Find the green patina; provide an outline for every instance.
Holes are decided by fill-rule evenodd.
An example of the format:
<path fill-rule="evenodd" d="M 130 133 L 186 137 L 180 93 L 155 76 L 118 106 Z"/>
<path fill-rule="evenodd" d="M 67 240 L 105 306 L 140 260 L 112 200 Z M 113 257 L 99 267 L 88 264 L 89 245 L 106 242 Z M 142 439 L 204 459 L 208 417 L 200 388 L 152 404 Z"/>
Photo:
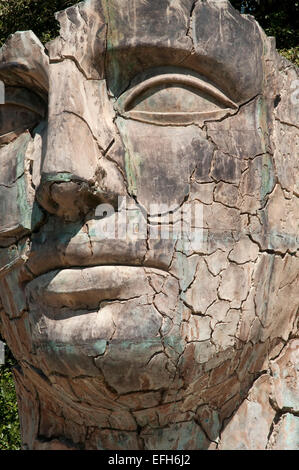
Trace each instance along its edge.
<path fill-rule="evenodd" d="M 102 3 L 104 14 L 106 24 L 109 25 L 109 29 L 107 37 L 107 49 L 108 51 L 112 50 L 117 47 L 117 46 L 124 38 L 124 31 L 126 31 L 126 28 L 122 27 L 122 25 L 117 22 L 117 18 L 114 12 L 113 7 L 111 7 L 109 0 L 102 1 Z M 119 19 L 119 15 L 118 16 Z"/>
<path fill-rule="evenodd" d="M 260 195 L 262 202 L 266 195 L 270 193 L 271 193 L 275 185 L 275 173 L 272 158 L 269 154 L 265 154 L 262 158 L 262 184 L 260 190 Z"/>
<path fill-rule="evenodd" d="M 24 165 L 26 152 L 31 139 L 30 135 L 26 135 L 22 137 L 22 141 L 21 141 L 16 154 L 16 176 L 17 198 L 17 205 L 20 216 L 20 223 L 24 228 L 29 230 L 33 230 L 36 225 L 42 220 L 43 216 L 42 212 L 35 203 L 33 205 L 29 204 L 28 198 L 27 183 L 25 175 L 25 170 Z"/>
<path fill-rule="evenodd" d="M 262 184 L 260 189 L 260 193 L 261 201 L 263 201 L 267 194 L 271 193 L 274 187 L 275 183 L 275 173 L 272 158 L 267 152 L 268 143 L 267 143 L 269 138 L 268 134 L 267 117 L 267 109 L 265 101 L 263 98 L 259 98 L 257 102 L 257 116 L 258 130 L 262 144 L 262 149 L 264 154 L 262 160 Z"/>
<path fill-rule="evenodd" d="M 98 353 L 96 354 L 100 355 L 104 354 L 105 350 L 106 350 L 107 342 L 106 340 L 97 340 L 93 345 L 93 349 Z"/>
<path fill-rule="evenodd" d="M 147 353 L 147 350 L 158 346 L 160 350 L 162 345 L 160 337 L 154 337 L 152 338 L 147 338 L 137 342 L 137 340 L 126 340 L 118 342 L 118 341 L 111 342 L 110 347 L 118 349 L 116 350 L 130 351 L 130 355 L 133 355 L 133 357 L 138 357 L 139 354 L 143 358 L 143 353 Z M 181 354 L 184 350 L 184 343 L 179 335 L 170 335 L 163 338 L 163 342 L 165 347 L 169 347 L 177 354 Z"/>
<path fill-rule="evenodd" d="M 16 245 L 13 245 L 12 247 L 0 249 L 0 269 L 4 267 L 8 268 L 16 263 L 15 262 L 19 257 L 19 253 L 18 249 Z"/>
<path fill-rule="evenodd" d="M 20 315 L 22 311 L 24 311 L 27 307 L 26 301 L 24 293 L 21 289 L 16 289 L 16 286 L 18 286 L 19 282 L 20 267 L 19 266 L 14 269 L 12 269 L 5 275 L 6 287 L 13 295 L 13 302 L 6 302 L 6 311 L 10 318 L 14 318 Z M 7 297 L 3 295 L 4 300 Z"/>
<path fill-rule="evenodd" d="M 73 224 L 66 230 L 65 231 L 58 234 L 59 242 L 63 244 L 63 245 L 67 244 L 70 240 L 76 237 L 81 241 L 84 243 L 84 242 L 88 242 L 88 236 L 85 232 L 80 231 L 82 227 L 82 224 L 78 223 L 79 224 Z"/>
<path fill-rule="evenodd" d="M 125 42 L 126 37 L 126 33 L 128 30 L 128 24 L 125 18 L 122 20 L 118 10 L 116 12 L 114 7 L 109 4 L 109 0 L 106 0 L 103 4 L 104 15 L 108 30 L 106 47 L 109 58 L 107 62 L 108 74 L 107 78 L 109 83 L 109 87 L 114 96 L 118 97 L 125 87 L 129 85 L 132 72 L 136 69 L 137 62 L 133 56 L 131 59 L 127 53 L 125 67 L 120 67 L 119 57 L 124 52 L 122 44 Z"/>
<path fill-rule="evenodd" d="M 89 236 L 92 238 L 97 238 L 97 232 L 96 228 L 89 228 Z"/>
<path fill-rule="evenodd" d="M 103 7 L 105 20 L 108 30 L 107 37 L 107 41 L 106 48 L 109 55 L 109 61 L 110 77 L 113 77 L 109 81 L 110 88 L 115 92 L 115 89 L 117 89 L 117 84 L 119 80 L 120 73 L 119 64 L 115 55 L 115 50 L 119 42 L 123 36 L 122 34 L 123 28 L 118 27 L 116 19 L 114 13 L 111 8 L 109 4 L 109 0 L 107 0 L 102 3 Z"/>
<path fill-rule="evenodd" d="M 18 248 L 19 254 L 20 256 L 24 255 L 28 247 L 28 239 L 27 238 L 20 240 L 18 243 Z"/>
<path fill-rule="evenodd" d="M 260 136 L 262 144 L 262 150 L 264 154 L 265 152 L 266 154 L 268 145 L 267 146 L 268 137 L 267 116 L 267 110 L 266 103 L 263 97 L 259 97 L 257 101 L 256 112 L 256 121 L 258 125 L 258 132 Z"/>
<path fill-rule="evenodd" d="M 117 349 L 130 350 L 130 353 L 136 354 L 137 355 L 144 352 L 149 348 L 153 347 L 154 346 L 161 346 L 161 339 L 157 337 L 158 338 L 148 338 L 138 342 L 135 340 L 126 340 L 115 343 L 111 342 L 111 346 L 117 346 Z"/>
<path fill-rule="evenodd" d="M 44 216 L 43 213 L 40 208 L 36 201 L 35 200 L 32 207 L 31 218 L 31 230 L 34 230 L 37 225 L 41 222 Z"/>
<path fill-rule="evenodd" d="M 60 342 L 53 340 L 49 340 L 48 342 L 44 342 L 38 346 L 42 349 L 41 350 L 52 355 L 54 353 L 59 355 L 60 359 L 66 356 L 81 357 L 81 358 L 85 356 L 87 359 L 103 355 L 105 352 L 107 344 L 107 340 L 98 340 L 93 343 L 84 342 L 77 344 L 72 344 L 65 342 Z"/>
<path fill-rule="evenodd" d="M 73 237 L 78 236 L 82 237 L 81 239 L 84 241 L 88 240 L 88 235 L 84 232 L 82 232 L 82 222 L 65 222 L 61 219 L 58 219 L 50 217 L 47 223 L 39 233 L 33 235 L 33 239 L 42 244 L 46 242 L 51 238 L 58 244 L 60 243 L 64 244 L 69 242 Z"/>
<path fill-rule="evenodd" d="M 60 173 L 48 174 L 44 174 L 43 177 L 43 181 L 48 182 L 56 181 L 59 182 L 70 182 L 70 181 L 78 179 L 76 176 L 66 172 L 62 172 Z"/>
<path fill-rule="evenodd" d="M 195 449 L 200 449 L 204 448 L 204 445 L 206 441 L 206 437 L 197 424 L 193 421 L 189 423 L 187 423 L 178 429 L 179 433 L 178 450 L 182 450 L 187 449 L 190 442 L 190 436 L 194 436 L 195 437 L 196 445 Z M 182 433 L 180 432 L 183 431 Z"/>
<path fill-rule="evenodd" d="M 136 196 L 137 194 L 137 176 L 139 173 L 139 168 L 140 162 L 141 160 L 139 156 L 135 154 L 133 158 L 132 158 L 130 154 L 126 149 L 125 156 L 125 167 L 128 184 L 128 189 L 130 194 Z"/>
<path fill-rule="evenodd" d="M 165 346 L 167 347 L 171 347 L 176 353 L 181 354 L 184 352 L 185 344 L 180 336 L 176 335 L 168 335 L 170 336 L 165 336 L 163 341 Z"/>
<path fill-rule="evenodd" d="M 27 333 L 29 338 L 31 338 L 32 333 L 30 320 L 29 320 L 28 316 L 24 319 L 24 323 L 25 329 Z"/>
<path fill-rule="evenodd" d="M 23 141 L 19 147 L 16 156 L 16 174 L 17 182 L 16 180 L 17 188 L 17 206 L 19 210 L 20 216 L 20 223 L 24 228 L 31 229 L 31 221 L 32 207 L 28 204 L 26 186 L 26 182 L 24 172 L 25 171 L 24 166 L 25 156 L 26 152 L 30 139 L 30 135 L 25 135 Z"/>
<path fill-rule="evenodd" d="M 275 186 L 276 179 L 273 161 L 271 155 L 267 153 L 267 145 L 266 143 L 268 139 L 267 114 L 267 110 L 265 101 L 263 98 L 259 98 L 257 102 L 257 116 L 258 130 L 262 144 L 262 148 L 264 153 L 261 163 L 262 166 L 261 171 L 261 180 L 260 195 L 260 199 L 263 204 L 267 195 L 271 193 Z M 267 213 L 267 208 L 262 212 L 262 216 L 267 227 L 267 222 L 268 218 Z M 267 235 L 271 238 L 272 234 Z"/>
<path fill-rule="evenodd" d="M 128 185 L 128 190 L 131 195 L 136 196 L 137 194 L 137 182 L 140 177 L 142 162 L 142 157 L 134 151 L 131 147 L 126 126 L 127 124 L 125 120 L 121 118 L 117 118 L 117 125 L 124 141 L 126 150 L 125 153 L 125 167 Z"/>
<path fill-rule="evenodd" d="M 259 216 L 261 221 L 261 225 L 266 228 L 263 233 L 268 249 L 272 249 L 274 250 L 283 243 L 287 247 L 290 252 L 296 252 L 298 245 L 298 236 L 296 232 L 292 234 L 280 231 L 272 228 L 269 225 L 267 206 L 262 210 L 260 211 Z"/>
<path fill-rule="evenodd" d="M 48 341 L 50 342 L 43 344 L 44 348 L 50 352 L 53 351 L 59 353 L 64 352 L 68 354 L 75 354 L 76 352 L 76 347 L 73 345 L 65 343 L 60 343 L 53 341 Z"/>
<path fill-rule="evenodd" d="M 212 435 L 212 439 L 216 440 L 218 435 L 221 427 L 221 423 L 219 419 L 219 415 L 217 411 L 216 410 L 212 410 L 208 420 L 207 418 L 206 420 L 206 424 L 207 422 L 210 432 L 211 437 Z"/>
<path fill-rule="evenodd" d="M 184 293 L 191 283 L 194 277 L 196 270 L 196 265 L 191 264 L 187 256 L 183 253 L 185 244 L 184 240 L 178 240 L 177 249 L 182 250 L 176 252 L 177 262 L 177 268 L 180 281 L 180 286 L 183 293 Z M 188 250 L 188 246 L 186 246 L 186 250 Z"/>
<path fill-rule="evenodd" d="M 18 145 L 17 149 L 16 158 L 16 179 L 20 178 L 24 173 L 24 166 L 25 156 L 29 142 L 30 142 L 30 137 L 28 134 L 24 134 L 21 138 L 17 140 Z"/>

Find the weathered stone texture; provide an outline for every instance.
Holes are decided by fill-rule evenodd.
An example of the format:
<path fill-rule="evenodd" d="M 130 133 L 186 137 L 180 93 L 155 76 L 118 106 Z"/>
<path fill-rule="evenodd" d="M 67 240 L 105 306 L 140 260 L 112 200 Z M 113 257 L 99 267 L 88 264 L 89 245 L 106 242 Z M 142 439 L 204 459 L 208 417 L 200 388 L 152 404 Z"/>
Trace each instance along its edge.
<path fill-rule="evenodd" d="M 44 48 L 32 32 L 18 32 L 10 37 L 0 51 L 0 79 L 5 85 L 5 103 L 0 105 L 0 331 L 20 365 L 15 371 L 23 448 L 41 450 L 87 450 L 298 449 L 298 230 L 298 131 L 297 68 L 278 55 L 274 45 L 251 16 L 241 15 L 225 0 L 87 0 L 58 13 L 61 34 Z"/>
<path fill-rule="evenodd" d="M 275 412 L 269 402 L 270 385 L 268 376 L 263 376 L 255 382 L 254 386 L 249 395 L 242 404 L 237 412 L 228 423 L 223 432 L 221 438 L 221 442 L 219 446 L 221 450 L 235 449 L 236 450 L 250 450 L 254 449 L 259 450 L 265 449 L 268 441 L 268 436 L 270 427 L 275 415 Z"/>

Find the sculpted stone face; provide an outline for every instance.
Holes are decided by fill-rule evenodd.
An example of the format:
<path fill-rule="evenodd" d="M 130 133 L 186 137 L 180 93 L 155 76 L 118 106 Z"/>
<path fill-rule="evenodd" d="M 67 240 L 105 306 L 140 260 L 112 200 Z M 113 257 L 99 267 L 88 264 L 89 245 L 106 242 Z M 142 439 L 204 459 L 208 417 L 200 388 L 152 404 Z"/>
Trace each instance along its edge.
<path fill-rule="evenodd" d="M 289 94 L 298 71 L 276 53 L 272 39 L 267 38 L 253 18 L 238 14 L 227 1 L 159 0 L 144 1 L 88 0 L 57 14 L 61 27 L 60 36 L 47 45 L 47 53 L 32 32 L 15 33 L 0 50 L 0 78 L 5 84 L 5 104 L 0 106 L 0 247 L 1 332 L 21 365 L 15 373 L 19 401 L 23 448 L 150 449 L 254 448 L 292 446 L 283 432 L 287 426 L 299 426 L 294 415 L 295 380 L 284 384 L 282 371 L 288 362 L 289 378 L 294 374 L 296 318 L 298 306 L 298 105 Z M 272 423 L 279 409 L 288 409 L 275 436 L 268 438 Z M 258 421 L 259 431 L 253 434 L 253 416 Z"/>

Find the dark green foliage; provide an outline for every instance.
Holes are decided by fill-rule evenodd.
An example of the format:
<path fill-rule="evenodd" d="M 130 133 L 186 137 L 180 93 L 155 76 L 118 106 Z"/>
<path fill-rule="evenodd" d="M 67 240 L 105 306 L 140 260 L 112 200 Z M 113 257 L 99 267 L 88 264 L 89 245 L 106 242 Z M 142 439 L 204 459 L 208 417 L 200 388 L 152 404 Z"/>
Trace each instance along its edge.
<path fill-rule="evenodd" d="M 18 411 L 15 388 L 12 373 L 12 369 L 17 363 L 6 346 L 5 357 L 5 364 L 0 366 L 0 450 L 20 450 L 20 435 Z"/>
<path fill-rule="evenodd" d="M 79 2 L 72 0 L 0 0 L 0 46 L 4 42 L 9 35 L 17 31 L 32 30 L 40 39 L 44 43 L 58 35 L 59 31 L 59 26 L 54 17 L 54 13 Z"/>
<path fill-rule="evenodd" d="M 243 13 L 252 14 L 263 28 L 268 36 L 276 36 L 276 45 L 280 52 L 280 53 L 299 66 L 299 1 L 293 0 L 230 0 L 233 6 L 238 9 Z"/>
<path fill-rule="evenodd" d="M 276 38 L 278 49 L 287 49 L 295 47 L 299 45 L 299 1 L 291 0 L 247 0 L 243 1 L 235 0 L 231 0 L 232 5 L 244 13 L 252 14 L 257 20 L 269 36 L 275 36 Z"/>

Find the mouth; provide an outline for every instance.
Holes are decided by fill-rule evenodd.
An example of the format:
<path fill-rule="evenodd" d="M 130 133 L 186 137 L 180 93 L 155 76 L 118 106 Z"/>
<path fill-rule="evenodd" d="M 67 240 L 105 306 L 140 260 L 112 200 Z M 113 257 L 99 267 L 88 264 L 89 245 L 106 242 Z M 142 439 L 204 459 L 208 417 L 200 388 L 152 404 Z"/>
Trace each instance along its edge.
<path fill-rule="evenodd" d="M 93 267 L 62 269 L 49 272 L 39 276 L 27 284 L 26 293 L 29 305 L 33 342 L 36 348 L 50 360 L 53 354 L 59 352 L 59 357 L 75 355 L 78 359 L 84 357 L 95 357 L 105 354 L 108 345 L 118 351 L 117 344 L 125 348 L 127 344 L 143 344 L 146 350 L 161 350 L 161 338 L 160 331 L 163 321 L 163 317 L 154 304 L 156 296 L 164 296 L 163 291 L 167 289 L 170 275 L 163 271 L 149 268 L 129 266 L 95 266 Z M 176 303 L 179 289 L 177 284 L 173 296 Z M 139 353 L 146 354 L 143 350 Z M 62 368 L 65 372 L 63 363 Z M 169 315 L 173 314 L 172 310 Z"/>
<path fill-rule="evenodd" d="M 68 279 L 73 276 L 73 285 L 78 284 L 89 275 L 93 278 L 97 272 L 98 284 L 105 281 L 118 286 L 118 282 L 113 276 L 114 271 L 116 278 L 118 270 L 124 277 L 124 267 L 131 272 L 130 277 L 134 278 L 137 273 L 137 269 L 149 268 L 160 270 L 165 273 L 169 271 L 176 240 L 155 240 L 147 242 L 147 240 L 97 239 L 91 231 L 87 232 L 83 227 L 72 228 L 62 225 L 53 228 L 46 228 L 44 233 L 35 234 L 32 238 L 32 243 L 29 256 L 22 274 L 22 279 L 25 285 L 45 274 L 50 275 L 53 270 L 57 276 L 59 270 L 64 272 L 61 276 L 61 280 L 64 276 Z M 96 269 L 89 271 L 90 267 Z M 71 269 L 72 273 L 66 271 Z"/>
<path fill-rule="evenodd" d="M 99 308 L 102 302 L 123 301 L 143 297 L 148 300 L 152 299 L 154 295 L 160 293 L 167 275 L 165 271 L 149 268 L 117 265 L 119 266 L 96 266 L 81 268 L 68 268 L 50 271 L 37 277 L 27 284 L 26 291 L 30 302 L 35 303 L 56 309 L 61 309 L 61 308 L 74 310 L 85 309 L 95 309 Z"/>

